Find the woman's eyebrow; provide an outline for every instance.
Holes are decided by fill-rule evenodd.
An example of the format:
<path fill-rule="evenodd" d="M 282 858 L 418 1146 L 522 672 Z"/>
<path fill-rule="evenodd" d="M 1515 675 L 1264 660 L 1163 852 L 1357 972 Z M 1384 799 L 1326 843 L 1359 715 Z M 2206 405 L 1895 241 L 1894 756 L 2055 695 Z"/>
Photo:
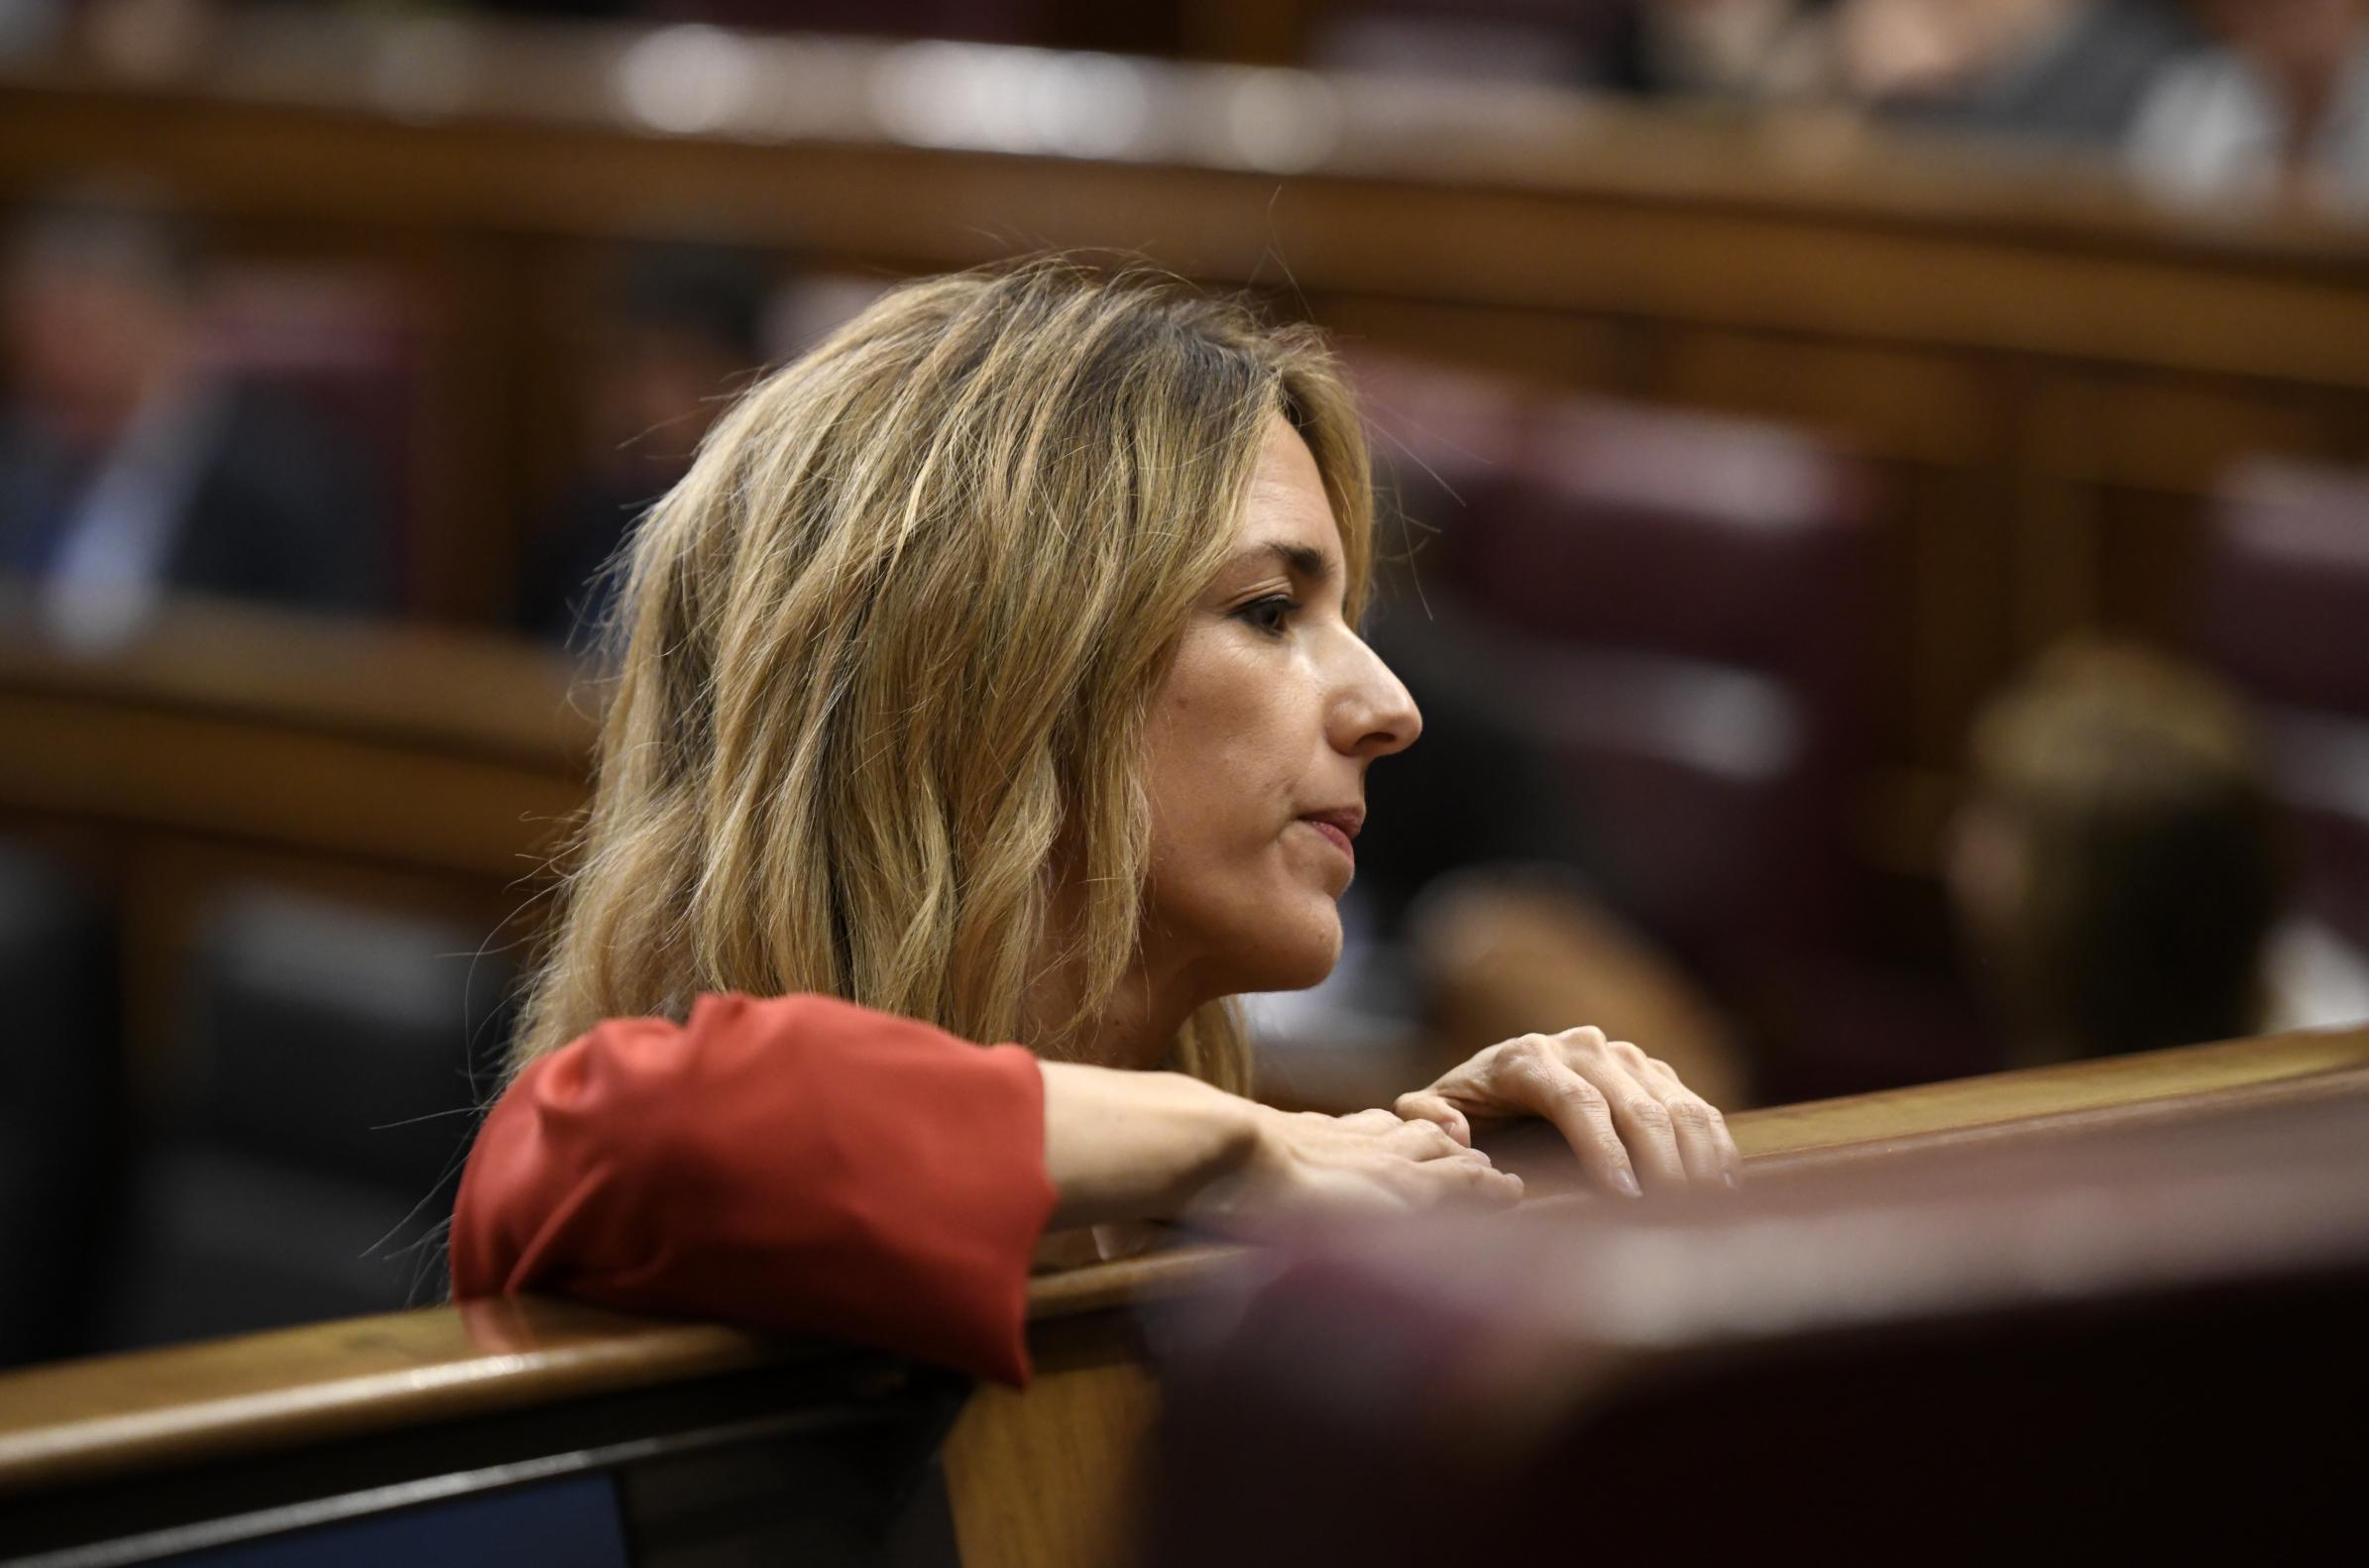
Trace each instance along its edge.
<path fill-rule="evenodd" d="M 1320 586 L 1330 579 L 1334 571 L 1334 563 L 1330 553 L 1317 548 L 1281 541 L 1270 541 L 1245 550 L 1238 559 L 1246 559 L 1261 555 L 1269 555 L 1281 560 L 1290 574 Z"/>

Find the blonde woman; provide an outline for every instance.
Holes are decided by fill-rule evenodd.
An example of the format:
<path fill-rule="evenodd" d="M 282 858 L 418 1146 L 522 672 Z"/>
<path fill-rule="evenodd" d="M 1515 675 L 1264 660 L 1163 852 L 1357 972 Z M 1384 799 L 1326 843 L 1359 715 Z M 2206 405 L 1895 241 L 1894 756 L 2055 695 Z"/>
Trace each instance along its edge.
<path fill-rule="evenodd" d="M 1476 1121 L 1548 1115 L 1607 1190 L 1732 1181 L 1737 1156 L 1719 1115 L 1636 1048 L 1583 1029 L 1505 1042 L 1389 1109 L 1335 1119 L 1258 1106 L 1231 995 L 1314 984 L 1335 962 L 1369 765 L 1415 741 L 1421 722 L 1406 691 L 1357 635 L 1373 545 L 1367 454 L 1351 397 L 1316 337 L 1158 280 L 1040 264 L 904 286 L 739 400 L 635 537 L 623 603 L 621 666 L 599 747 L 597 791 L 548 961 L 531 993 L 510 1083 L 479 1133 L 454 1213 L 455 1294 L 530 1289 L 864 1341 L 1016 1382 L 1025 1378 L 1024 1284 L 1045 1229 L 1184 1214 L 1224 1227 L 1305 1207 L 1515 1201 L 1521 1184 L 1469 1146 Z"/>

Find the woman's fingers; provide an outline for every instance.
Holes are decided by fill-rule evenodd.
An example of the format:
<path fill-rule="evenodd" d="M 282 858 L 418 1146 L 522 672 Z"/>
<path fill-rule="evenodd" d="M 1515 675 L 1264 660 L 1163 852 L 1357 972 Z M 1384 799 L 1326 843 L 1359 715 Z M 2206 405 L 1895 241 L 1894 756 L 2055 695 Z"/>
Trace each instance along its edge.
<path fill-rule="evenodd" d="M 1552 1043 L 1537 1036 L 1508 1046 L 1497 1065 L 1495 1091 L 1514 1107 L 1542 1117 L 1556 1126 L 1595 1184 L 1607 1190 L 1637 1196 L 1642 1190 L 1628 1149 L 1615 1123 L 1609 1097 L 1566 1064 Z"/>
<path fill-rule="evenodd" d="M 1524 1036 L 1485 1051 L 1429 1087 L 1400 1097 L 1393 1109 L 1411 1124 L 1432 1126 L 1462 1149 L 1470 1146 L 1472 1115 L 1535 1115 L 1554 1123 L 1595 1184 L 1607 1190 L 1633 1195 L 1735 1182 L 1741 1162 L 1723 1117 L 1663 1064 L 1630 1042 L 1610 1040 L 1597 1028 L 1580 1028 L 1553 1035 Z"/>
<path fill-rule="evenodd" d="M 1621 1134 L 1646 1191 L 1683 1190 L 1689 1183 L 1689 1174 L 1668 1109 L 1635 1072 L 1617 1062 L 1606 1060 L 1593 1064 L 1584 1074 L 1608 1100 L 1616 1127 Z"/>
<path fill-rule="evenodd" d="M 1458 1145 L 1471 1147 L 1471 1134 L 1469 1122 L 1462 1112 L 1441 1095 L 1423 1089 L 1403 1095 L 1394 1104 L 1395 1114 L 1404 1119 L 1424 1121 L 1440 1126 Z"/>
<path fill-rule="evenodd" d="M 1501 1205 L 1519 1202 L 1524 1190 L 1519 1177 L 1496 1170 L 1482 1157 L 1467 1156 L 1463 1158 L 1448 1158 L 1425 1161 L 1403 1168 L 1403 1177 L 1410 1198 L 1417 1203 L 1475 1200 Z"/>
<path fill-rule="evenodd" d="M 1459 1143 L 1439 1125 L 1426 1119 L 1404 1120 L 1388 1140 L 1391 1147 L 1406 1158 L 1420 1163 L 1450 1160 L 1486 1168 L 1494 1164 L 1486 1153 Z"/>
<path fill-rule="evenodd" d="M 1641 1075 L 1661 1100 L 1675 1130 L 1690 1183 L 1697 1185 L 1722 1184 L 1733 1186 L 1740 1183 L 1742 1158 L 1720 1111 L 1685 1086 L 1671 1067 L 1655 1059 L 1647 1059 Z"/>

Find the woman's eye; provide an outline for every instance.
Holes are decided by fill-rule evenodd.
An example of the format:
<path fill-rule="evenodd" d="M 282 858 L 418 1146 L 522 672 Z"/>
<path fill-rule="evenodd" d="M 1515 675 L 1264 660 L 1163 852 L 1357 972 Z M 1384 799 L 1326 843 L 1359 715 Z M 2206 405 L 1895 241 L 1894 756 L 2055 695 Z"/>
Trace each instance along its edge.
<path fill-rule="evenodd" d="M 1291 616 L 1298 607 L 1296 601 L 1286 596 L 1277 595 L 1256 600 L 1235 612 L 1238 616 L 1266 635 L 1279 636 L 1285 630 Z"/>

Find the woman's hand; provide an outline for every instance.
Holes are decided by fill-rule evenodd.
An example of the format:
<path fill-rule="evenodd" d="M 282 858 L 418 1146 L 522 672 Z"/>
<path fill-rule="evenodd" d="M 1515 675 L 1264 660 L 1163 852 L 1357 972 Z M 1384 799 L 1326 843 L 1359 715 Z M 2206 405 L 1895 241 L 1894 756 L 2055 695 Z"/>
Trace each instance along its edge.
<path fill-rule="evenodd" d="M 1176 1073 L 1126 1070 L 1044 1062 L 1046 1169 L 1058 1196 L 1051 1229 L 1189 1215 L 1201 1223 L 1240 1229 L 1264 1217 L 1342 1209 L 1405 1210 L 1465 1197 L 1504 1205 L 1520 1200 L 1523 1183 L 1428 1120 L 1409 1121 L 1380 1109 L 1343 1117 L 1278 1111 Z"/>
<path fill-rule="evenodd" d="M 1204 1187 L 1193 1210 L 1196 1221 L 1225 1229 L 1267 1217 L 1331 1212 L 1414 1211 L 1453 1201 L 1478 1201 L 1502 1207 L 1520 1201 L 1523 1191 L 1520 1177 L 1496 1170 L 1487 1155 L 1457 1141 L 1431 1119 L 1407 1119 L 1379 1108 L 1339 1117 L 1317 1113 L 1291 1113 L 1253 1105 L 1252 1132 L 1235 1167 Z"/>
<path fill-rule="evenodd" d="M 1625 1194 L 1736 1183 L 1742 1160 L 1720 1112 L 1684 1085 L 1670 1068 L 1629 1042 L 1613 1041 L 1591 1026 L 1552 1035 L 1527 1035 L 1490 1047 L 1424 1089 L 1402 1096 L 1395 1104 L 1400 1115 L 1435 1123 L 1459 1144 L 1470 1144 L 1473 1125 L 1535 1116 L 1558 1127 L 1595 1185 Z"/>

